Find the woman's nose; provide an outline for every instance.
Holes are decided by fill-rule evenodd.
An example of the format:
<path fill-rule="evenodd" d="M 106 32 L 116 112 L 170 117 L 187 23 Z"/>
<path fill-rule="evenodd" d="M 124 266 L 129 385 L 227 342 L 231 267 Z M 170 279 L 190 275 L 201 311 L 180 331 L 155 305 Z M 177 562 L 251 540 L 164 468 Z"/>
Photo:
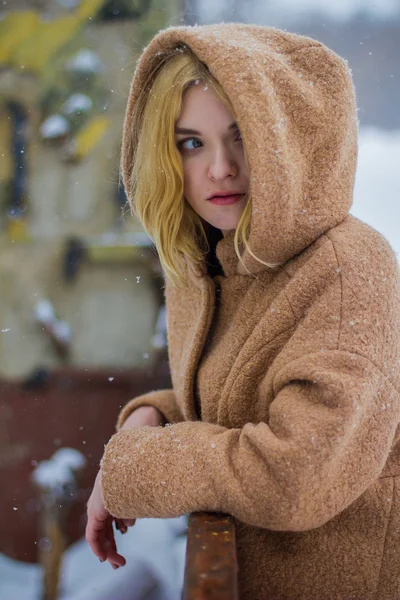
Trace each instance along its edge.
<path fill-rule="evenodd" d="M 230 153 L 228 149 L 217 149 L 213 154 L 211 158 L 208 171 L 209 177 L 213 180 L 222 180 L 229 176 L 232 177 L 236 176 L 238 173 L 238 166 L 234 156 Z"/>

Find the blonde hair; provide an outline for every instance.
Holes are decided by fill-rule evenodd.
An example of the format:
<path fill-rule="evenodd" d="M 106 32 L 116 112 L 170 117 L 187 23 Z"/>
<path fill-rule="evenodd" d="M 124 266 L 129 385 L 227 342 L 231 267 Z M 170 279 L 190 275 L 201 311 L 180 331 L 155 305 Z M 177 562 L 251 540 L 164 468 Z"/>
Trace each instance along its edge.
<path fill-rule="evenodd" d="M 232 104 L 219 83 L 213 76 L 206 65 L 186 46 L 181 46 L 164 54 L 161 60 L 150 73 L 135 105 L 125 144 L 134 153 L 128 193 L 132 212 L 136 215 L 155 244 L 166 276 L 175 285 L 188 286 L 185 267 L 185 257 L 197 264 L 201 263 L 209 249 L 207 237 L 201 218 L 184 199 L 184 181 L 181 155 L 176 145 L 174 131 L 176 122 L 181 112 L 183 95 L 186 89 L 200 80 L 210 86 L 216 96 L 236 118 Z M 252 203 L 249 196 L 234 235 L 234 247 L 239 260 L 243 263 L 239 249 L 240 242 L 256 260 L 263 262 L 252 254 L 248 246 L 251 220 Z"/>

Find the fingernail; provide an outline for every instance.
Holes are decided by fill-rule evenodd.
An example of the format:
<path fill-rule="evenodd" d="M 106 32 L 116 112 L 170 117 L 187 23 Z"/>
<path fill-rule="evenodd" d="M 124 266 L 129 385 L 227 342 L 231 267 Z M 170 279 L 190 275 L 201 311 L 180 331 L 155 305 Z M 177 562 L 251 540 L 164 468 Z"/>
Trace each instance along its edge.
<path fill-rule="evenodd" d="M 115 521 L 115 525 L 116 529 L 120 531 L 120 527 L 118 521 Z"/>
<path fill-rule="evenodd" d="M 120 567 L 117 565 L 112 565 L 112 567 L 115 571 L 116 570 Z"/>
<path fill-rule="evenodd" d="M 124 529 L 121 528 L 120 530 L 121 534 L 125 534 L 127 532 L 127 528 L 122 528 Z"/>
<path fill-rule="evenodd" d="M 102 564 L 104 561 L 104 559 L 99 558 L 99 560 Z"/>

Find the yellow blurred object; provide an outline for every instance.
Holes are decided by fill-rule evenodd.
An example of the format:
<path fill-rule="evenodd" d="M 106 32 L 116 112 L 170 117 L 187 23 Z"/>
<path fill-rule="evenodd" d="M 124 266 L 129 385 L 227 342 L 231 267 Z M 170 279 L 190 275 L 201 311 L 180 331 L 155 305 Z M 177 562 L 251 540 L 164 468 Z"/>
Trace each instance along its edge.
<path fill-rule="evenodd" d="M 29 240 L 29 235 L 28 230 L 27 223 L 26 219 L 9 219 L 7 223 L 7 229 L 6 234 L 9 241 L 14 242 L 25 242 Z"/>
<path fill-rule="evenodd" d="M 38 14 L 33 11 L 17 11 L 7 14 L 0 24 L 0 64 L 6 64 L 10 62 L 13 54 L 23 42 L 33 34 L 40 24 Z"/>
<path fill-rule="evenodd" d="M 0 110 L 0 185 L 4 185 L 11 181 L 15 173 L 15 160 L 12 154 L 12 130 L 9 112 L 3 109 L 4 110 Z"/>
<path fill-rule="evenodd" d="M 110 119 L 102 116 L 93 116 L 76 135 L 72 143 L 70 152 L 68 158 L 72 160 L 79 160 L 87 156 L 99 142 L 111 124 Z"/>
<path fill-rule="evenodd" d="M 107 262 L 111 263 L 118 262 L 129 262 L 135 259 L 141 258 L 141 254 L 144 254 L 143 249 L 133 246 L 92 246 L 87 248 L 87 254 L 90 261 L 97 262 Z"/>
<path fill-rule="evenodd" d="M 96 15 L 97 11 L 102 7 L 106 0 L 84 0 L 79 5 L 76 12 L 77 12 L 81 21 L 87 20 Z"/>
<path fill-rule="evenodd" d="M 15 49 L 10 61 L 13 67 L 22 67 L 26 70 L 39 72 L 43 70 L 49 59 L 74 36 L 81 24 L 78 18 L 74 16 L 68 16 L 52 21 L 40 23 L 38 28 Z"/>
<path fill-rule="evenodd" d="M 37 12 L 31 11 L 18 11 L 10 12 L 0 24 L 0 64 L 7 65 L 17 68 L 39 73 L 43 71 L 49 60 L 76 35 L 80 28 L 89 20 L 95 16 L 106 0 L 83 0 L 76 11 L 72 14 L 49 21 L 41 21 Z"/>

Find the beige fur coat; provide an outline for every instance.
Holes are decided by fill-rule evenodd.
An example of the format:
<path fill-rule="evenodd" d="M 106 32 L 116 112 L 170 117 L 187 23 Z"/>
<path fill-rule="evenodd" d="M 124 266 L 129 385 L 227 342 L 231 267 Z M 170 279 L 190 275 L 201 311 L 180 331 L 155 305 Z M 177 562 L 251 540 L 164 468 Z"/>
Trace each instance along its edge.
<path fill-rule="evenodd" d="M 315 40 L 264 27 L 228 24 L 200 27 L 170 28 L 159 33 L 142 53 L 133 82 L 125 122 L 124 177 L 127 182 L 132 168 L 132 148 L 127 138 L 131 112 L 149 69 L 154 69 L 166 49 L 186 44 L 208 65 L 232 101 L 248 153 L 253 207 L 250 247 L 265 262 L 283 265 L 275 270 L 254 261 L 246 252 L 242 267 L 234 253 L 232 233 L 218 243 L 217 254 L 225 274 L 210 278 L 205 268 L 187 264 L 191 284 L 188 291 L 176 290 L 167 284 L 168 342 L 173 389 L 151 392 L 130 402 L 121 412 L 119 424 L 138 406 L 152 404 L 161 410 L 171 425 L 164 428 L 138 428 L 116 432 L 106 447 L 102 463 L 102 483 L 105 505 L 117 517 L 172 517 L 199 510 L 228 512 L 236 518 L 241 600 L 399 600 L 400 596 L 400 303 L 398 266 L 392 249 L 380 234 L 350 215 L 357 150 L 357 118 L 352 80 L 346 62 Z"/>

